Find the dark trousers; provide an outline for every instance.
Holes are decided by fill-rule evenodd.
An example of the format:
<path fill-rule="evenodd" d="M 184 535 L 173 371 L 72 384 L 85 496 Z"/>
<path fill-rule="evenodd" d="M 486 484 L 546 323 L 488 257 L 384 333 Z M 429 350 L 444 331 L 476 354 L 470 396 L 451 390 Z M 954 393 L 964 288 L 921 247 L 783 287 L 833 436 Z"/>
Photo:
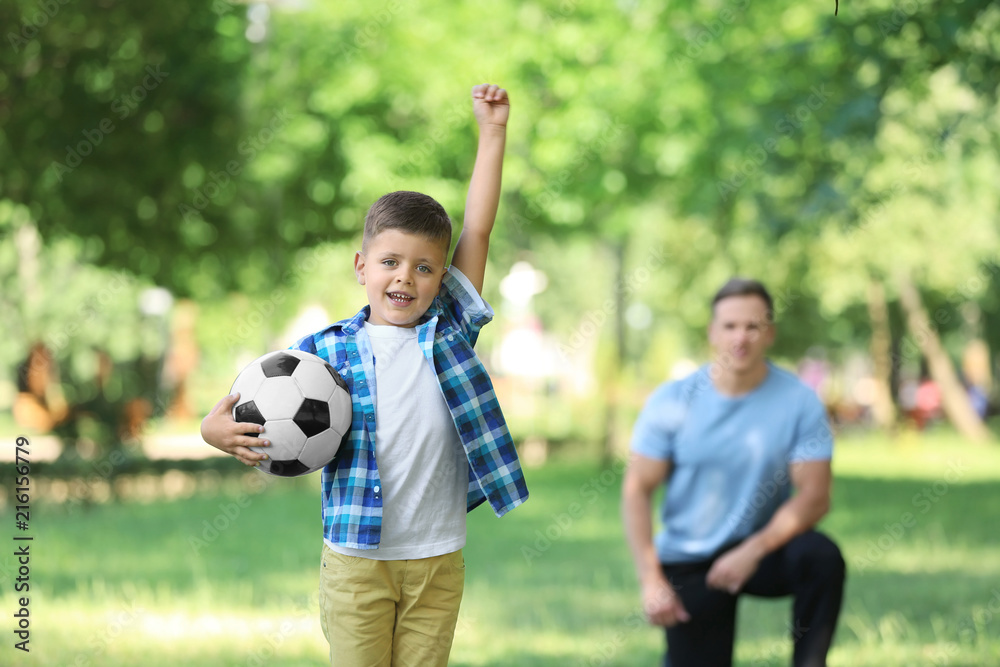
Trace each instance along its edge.
<path fill-rule="evenodd" d="M 826 667 L 826 655 L 831 644 L 841 605 L 846 566 L 837 545 L 822 533 L 809 531 L 794 538 L 783 547 L 765 557 L 741 592 L 762 597 L 795 596 L 790 631 L 794 645 L 793 664 L 797 667 Z M 705 577 L 715 559 L 706 561 L 663 566 L 663 571 L 691 616 L 691 620 L 666 629 L 667 643 L 666 667 L 728 667 L 732 665 L 738 596 L 706 587 Z"/>

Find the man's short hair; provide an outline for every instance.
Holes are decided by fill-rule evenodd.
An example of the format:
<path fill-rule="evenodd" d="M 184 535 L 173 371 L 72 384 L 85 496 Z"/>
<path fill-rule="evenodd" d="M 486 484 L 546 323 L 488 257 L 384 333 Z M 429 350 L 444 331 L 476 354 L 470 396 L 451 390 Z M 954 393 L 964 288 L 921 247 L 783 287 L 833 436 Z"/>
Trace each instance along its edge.
<path fill-rule="evenodd" d="M 452 223 L 442 205 L 428 195 L 410 191 L 397 191 L 383 195 L 370 208 L 365 218 L 362 251 L 366 250 L 370 242 L 383 231 L 394 229 L 408 233 L 420 235 L 443 244 L 446 252 L 450 246 L 452 234 Z"/>
<path fill-rule="evenodd" d="M 774 323 L 774 310 L 772 297 L 762 283 L 756 280 L 736 277 L 732 278 L 719 289 L 713 298 L 712 305 L 713 319 L 715 312 L 715 307 L 718 302 L 726 298 L 736 296 L 758 296 L 766 303 L 766 315 L 769 323 Z"/>

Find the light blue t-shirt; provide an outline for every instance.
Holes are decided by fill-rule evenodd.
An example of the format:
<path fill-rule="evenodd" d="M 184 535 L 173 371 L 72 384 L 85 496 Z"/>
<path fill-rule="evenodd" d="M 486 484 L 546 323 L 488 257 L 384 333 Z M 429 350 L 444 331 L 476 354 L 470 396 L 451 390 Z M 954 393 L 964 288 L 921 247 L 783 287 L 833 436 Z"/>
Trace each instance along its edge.
<path fill-rule="evenodd" d="M 631 450 L 646 457 L 672 462 L 661 513 L 664 529 L 656 536 L 656 547 L 661 562 L 672 564 L 704 560 L 762 528 L 791 493 L 788 463 L 831 459 L 833 440 L 825 410 L 816 393 L 790 373 L 768 362 L 768 374 L 760 386 L 738 398 L 720 395 L 709 378 L 710 364 L 684 379 L 663 384 L 649 398 L 633 429 Z"/>

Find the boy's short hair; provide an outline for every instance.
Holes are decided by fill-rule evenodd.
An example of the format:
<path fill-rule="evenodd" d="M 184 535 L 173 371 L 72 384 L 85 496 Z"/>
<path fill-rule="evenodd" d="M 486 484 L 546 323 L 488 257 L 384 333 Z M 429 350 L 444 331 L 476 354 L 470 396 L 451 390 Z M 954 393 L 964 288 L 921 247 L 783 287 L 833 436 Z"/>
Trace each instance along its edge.
<path fill-rule="evenodd" d="M 446 254 L 450 246 L 452 234 L 452 223 L 443 206 L 430 196 L 421 193 L 409 191 L 397 191 L 383 195 L 370 208 L 365 218 L 362 251 L 366 250 L 372 239 L 385 230 L 394 229 L 408 233 L 421 235 L 433 241 L 439 241 L 443 244 Z"/>
<path fill-rule="evenodd" d="M 724 284 L 715 295 L 712 301 L 712 310 L 714 318 L 716 304 L 726 298 L 736 296 L 758 296 L 766 303 L 766 314 L 768 323 L 774 323 L 774 309 L 772 297 L 762 283 L 757 280 L 735 277 Z"/>

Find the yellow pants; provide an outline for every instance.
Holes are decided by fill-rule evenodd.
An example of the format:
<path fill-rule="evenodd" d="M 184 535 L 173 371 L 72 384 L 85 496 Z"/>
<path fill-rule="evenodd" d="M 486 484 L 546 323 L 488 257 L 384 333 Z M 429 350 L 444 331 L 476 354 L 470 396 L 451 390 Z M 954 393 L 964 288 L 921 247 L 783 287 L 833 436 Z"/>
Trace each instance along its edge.
<path fill-rule="evenodd" d="M 319 600 L 322 629 L 330 645 L 330 667 L 447 667 L 463 592 L 465 567 L 462 551 L 424 559 L 383 561 L 340 555 L 324 544 L 321 563 Z"/>

